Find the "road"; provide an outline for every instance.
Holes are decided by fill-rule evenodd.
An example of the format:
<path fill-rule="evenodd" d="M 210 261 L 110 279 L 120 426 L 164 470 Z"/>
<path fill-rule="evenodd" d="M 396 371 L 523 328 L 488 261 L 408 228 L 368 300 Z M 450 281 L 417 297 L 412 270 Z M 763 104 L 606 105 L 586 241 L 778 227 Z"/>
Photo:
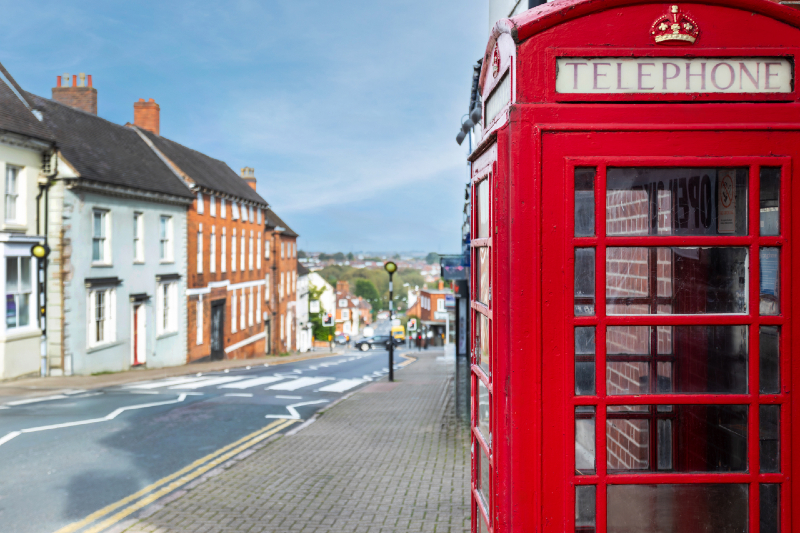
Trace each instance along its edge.
<path fill-rule="evenodd" d="M 143 382 L 88 391 L 71 391 L 49 397 L 8 401 L 0 407 L 0 532 L 27 533 L 98 532 L 139 510 L 147 502 L 160 498 L 212 470 L 219 464 L 276 434 L 291 431 L 321 408 L 387 374 L 387 351 L 357 352 L 353 349 L 343 355 L 267 367 L 263 366 Z M 396 368 L 412 359 L 395 358 Z M 96 518 L 85 518 L 101 509 Z"/>

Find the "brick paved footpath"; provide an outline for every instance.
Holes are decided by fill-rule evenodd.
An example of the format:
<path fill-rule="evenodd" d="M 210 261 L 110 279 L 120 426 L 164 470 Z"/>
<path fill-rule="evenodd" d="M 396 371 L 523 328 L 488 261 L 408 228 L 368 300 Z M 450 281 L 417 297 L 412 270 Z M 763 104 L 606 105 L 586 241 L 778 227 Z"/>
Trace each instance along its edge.
<path fill-rule="evenodd" d="M 241 461 L 156 510 L 143 509 L 148 516 L 114 529 L 128 533 L 217 532 L 345 532 L 349 533 L 406 532 L 469 532 L 469 429 L 455 418 L 453 381 L 454 359 L 443 360 L 441 351 L 410 352 L 420 359 L 396 373 L 396 383 L 375 382 L 324 412 L 317 421 L 293 435 L 281 437 Z"/>

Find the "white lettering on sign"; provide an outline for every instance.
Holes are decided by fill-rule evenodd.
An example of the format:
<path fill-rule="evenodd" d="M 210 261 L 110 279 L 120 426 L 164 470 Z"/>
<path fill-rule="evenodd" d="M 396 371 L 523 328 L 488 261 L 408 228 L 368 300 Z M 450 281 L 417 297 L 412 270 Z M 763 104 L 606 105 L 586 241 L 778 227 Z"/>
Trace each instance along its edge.
<path fill-rule="evenodd" d="M 791 93 L 793 82 L 792 62 L 785 58 L 668 58 L 568 58 L 562 57 L 557 59 L 556 92 L 570 94 L 673 93 Z"/>

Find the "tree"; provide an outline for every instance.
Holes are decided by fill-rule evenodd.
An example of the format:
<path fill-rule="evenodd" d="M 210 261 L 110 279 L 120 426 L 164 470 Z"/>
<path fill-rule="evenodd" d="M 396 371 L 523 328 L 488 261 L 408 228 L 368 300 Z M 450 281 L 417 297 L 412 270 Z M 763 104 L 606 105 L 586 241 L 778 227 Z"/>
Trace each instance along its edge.
<path fill-rule="evenodd" d="M 426 263 L 431 265 L 439 262 L 439 254 L 438 254 L 434 252 L 430 252 L 426 257 Z"/>
<path fill-rule="evenodd" d="M 383 304 L 377 289 L 374 283 L 368 279 L 355 279 L 355 295 L 363 298 L 372 305 L 373 316 L 377 311 L 378 309 L 382 308 Z"/>
<path fill-rule="evenodd" d="M 354 260 L 354 254 L 351 252 L 349 252 L 346 257 L 347 257 L 347 260 L 352 261 Z"/>
<path fill-rule="evenodd" d="M 301 250 L 298 250 L 297 255 L 298 258 L 306 258 L 308 257 L 307 253 Z"/>
<path fill-rule="evenodd" d="M 344 261 L 345 259 L 345 255 L 341 252 L 337 252 L 332 256 L 335 261 L 340 262 Z"/>
<path fill-rule="evenodd" d="M 322 318 L 326 312 L 320 299 L 325 290 L 325 286 L 317 287 L 313 283 L 309 283 L 309 307 L 311 300 L 320 300 L 320 313 L 309 313 L 309 320 L 312 324 L 313 330 L 313 337 L 318 340 L 328 341 L 328 335 L 334 335 L 335 331 L 335 327 L 326 327 L 322 325 Z"/>

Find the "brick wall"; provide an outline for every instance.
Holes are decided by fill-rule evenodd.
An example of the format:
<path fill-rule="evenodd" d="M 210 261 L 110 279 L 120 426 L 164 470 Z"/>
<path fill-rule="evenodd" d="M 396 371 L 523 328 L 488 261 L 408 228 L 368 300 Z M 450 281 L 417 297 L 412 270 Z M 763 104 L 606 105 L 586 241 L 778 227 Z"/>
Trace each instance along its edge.
<path fill-rule="evenodd" d="M 271 285 L 272 339 L 272 353 L 277 354 L 294 351 L 296 342 L 296 324 L 295 315 L 296 289 L 295 277 L 297 272 L 296 243 L 296 237 L 287 235 L 282 232 L 270 232 L 271 252 Z M 284 328 L 283 335 L 281 335 L 281 319 L 282 315 Z M 281 274 L 283 274 L 283 291 L 281 297 Z M 283 254 L 281 251 L 283 244 Z"/>
<path fill-rule="evenodd" d="M 63 104 L 92 114 L 97 115 L 97 90 L 92 87 L 54 87 L 52 90 L 52 99 Z"/>

